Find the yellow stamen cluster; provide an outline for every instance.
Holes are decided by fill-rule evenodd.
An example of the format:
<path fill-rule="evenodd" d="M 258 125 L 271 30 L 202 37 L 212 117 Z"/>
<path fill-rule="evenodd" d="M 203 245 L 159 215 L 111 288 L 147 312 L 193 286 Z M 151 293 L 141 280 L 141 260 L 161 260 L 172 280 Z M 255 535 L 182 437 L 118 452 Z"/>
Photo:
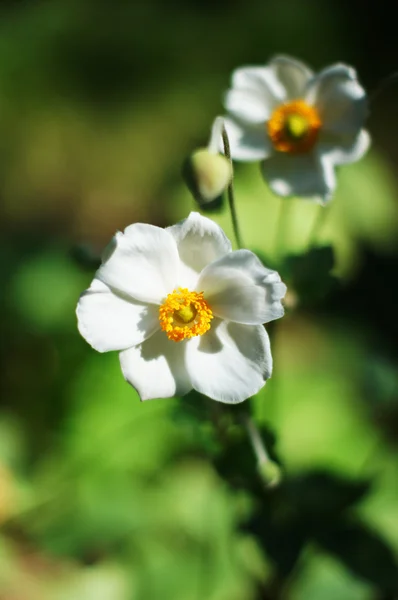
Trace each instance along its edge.
<path fill-rule="evenodd" d="M 178 342 L 198 335 L 202 335 L 210 329 L 210 322 L 213 318 L 212 311 L 203 296 L 203 292 L 191 292 L 185 288 L 178 288 L 168 295 L 159 310 L 159 319 L 162 331 L 165 331 L 169 339 Z"/>
<path fill-rule="evenodd" d="M 316 142 L 322 122 L 318 113 L 315 107 L 308 105 L 304 100 L 296 100 L 280 105 L 275 109 L 266 125 L 270 137 L 274 147 L 277 151 L 291 153 L 304 153 L 310 151 Z"/>

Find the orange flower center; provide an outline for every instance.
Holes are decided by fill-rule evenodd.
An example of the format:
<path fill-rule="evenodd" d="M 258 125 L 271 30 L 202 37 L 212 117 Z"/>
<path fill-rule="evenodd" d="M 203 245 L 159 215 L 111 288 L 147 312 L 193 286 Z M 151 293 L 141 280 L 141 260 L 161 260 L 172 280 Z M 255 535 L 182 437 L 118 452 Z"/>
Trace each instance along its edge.
<path fill-rule="evenodd" d="M 304 153 L 310 151 L 316 142 L 322 122 L 316 109 L 302 100 L 296 100 L 283 104 L 277 107 L 273 112 L 270 119 L 266 124 L 268 132 L 274 147 L 277 151 L 291 153 Z"/>
<path fill-rule="evenodd" d="M 184 288 L 178 288 L 168 295 L 159 310 L 159 319 L 162 331 L 165 331 L 169 339 L 178 342 L 198 335 L 202 335 L 210 329 L 210 322 L 213 317 L 212 311 L 203 296 L 203 292 L 191 292 Z"/>

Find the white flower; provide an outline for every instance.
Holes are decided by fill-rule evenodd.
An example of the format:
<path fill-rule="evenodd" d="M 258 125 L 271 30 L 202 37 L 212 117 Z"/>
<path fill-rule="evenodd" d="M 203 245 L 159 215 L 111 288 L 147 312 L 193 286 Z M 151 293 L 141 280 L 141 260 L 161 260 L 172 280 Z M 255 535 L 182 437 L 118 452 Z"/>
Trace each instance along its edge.
<path fill-rule="evenodd" d="M 274 192 L 281 196 L 308 196 L 322 202 L 329 200 L 336 186 L 334 166 L 360 160 L 370 145 L 370 135 L 362 128 L 367 114 L 367 100 L 365 91 L 358 82 L 355 70 L 343 64 L 337 64 L 324 69 L 316 75 L 304 64 L 286 56 L 275 56 L 266 67 L 245 67 L 235 70 L 232 77 L 232 87 L 225 95 L 225 106 L 230 116 L 224 121 L 230 140 L 232 158 L 243 161 L 263 161 L 262 166 L 263 175 Z"/>
<path fill-rule="evenodd" d="M 137 223 L 116 234 L 90 287 L 79 299 L 77 310 L 79 332 L 99 352 L 119 350 L 121 366 L 125 378 L 138 392 L 142 400 L 187 394 L 192 388 L 220 402 L 238 403 L 259 391 L 271 374 L 272 360 L 268 336 L 262 324 L 283 316 L 281 301 L 287 289 L 277 273 L 264 267 L 258 258 L 248 250 L 231 251 L 231 245 L 221 228 L 211 220 L 192 212 L 184 221 L 165 229 L 146 224 Z"/>

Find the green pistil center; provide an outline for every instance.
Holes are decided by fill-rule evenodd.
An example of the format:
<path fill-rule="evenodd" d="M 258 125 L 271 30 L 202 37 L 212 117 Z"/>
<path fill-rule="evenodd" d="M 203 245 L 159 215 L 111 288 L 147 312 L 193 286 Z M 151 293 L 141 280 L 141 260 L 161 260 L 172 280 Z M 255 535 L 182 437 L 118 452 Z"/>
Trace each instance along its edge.
<path fill-rule="evenodd" d="M 193 321 L 195 318 L 197 314 L 197 310 L 196 309 L 192 303 L 188 304 L 190 305 L 185 305 L 181 307 L 178 311 L 175 312 L 175 317 L 182 322 L 182 323 L 187 324 Z"/>
<path fill-rule="evenodd" d="M 309 123 L 307 118 L 299 114 L 291 113 L 293 114 L 288 115 L 285 122 L 285 130 L 288 136 L 293 140 L 300 140 L 307 134 L 310 127 Z"/>

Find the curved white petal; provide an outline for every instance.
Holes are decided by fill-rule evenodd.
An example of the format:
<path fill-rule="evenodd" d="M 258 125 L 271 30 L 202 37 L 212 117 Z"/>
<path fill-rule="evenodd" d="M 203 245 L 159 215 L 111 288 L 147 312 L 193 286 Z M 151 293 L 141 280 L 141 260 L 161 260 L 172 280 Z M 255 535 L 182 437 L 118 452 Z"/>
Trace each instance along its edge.
<path fill-rule="evenodd" d="M 309 82 L 306 97 L 307 101 L 316 106 L 322 121 L 323 130 L 342 135 L 356 135 L 363 126 L 368 113 L 368 106 L 366 92 L 359 83 L 354 68 L 341 64 L 337 64 L 322 71 Z"/>
<path fill-rule="evenodd" d="M 291 100 L 303 97 L 307 83 L 313 75 L 313 71 L 300 61 L 285 55 L 279 55 L 272 58 L 269 64 L 270 68 L 286 90 L 287 99 Z"/>
<path fill-rule="evenodd" d="M 335 188 L 336 184 L 333 166 L 333 161 L 326 155 L 318 156 L 317 153 L 294 155 L 279 153 L 264 161 L 262 168 L 263 175 L 270 187 L 276 194 L 284 197 L 293 196 L 299 196 L 312 198 L 323 203 L 329 200 Z"/>
<path fill-rule="evenodd" d="M 217 401 L 233 404 L 241 402 L 258 392 L 272 373 L 272 359 L 268 335 L 263 326 L 255 326 L 219 321 L 204 335 L 192 338 L 186 346 L 186 365 L 194 389 Z"/>
<path fill-rule="evenodd" d="M 208 146 L 208 151 L 216 155 L 223 146 L 222 138 L 222 134 L 224 126 L 224 118 L 218 115 L 214 120 L 211 128 L 211 132 L 209 141 Z"/>
<path fill-rule="evenodd" d="M 126 380 L 136 389 L 142 401 L 157 398 L 166 398 L 185 394 L 193 388 L 185 366 L 185 360 L 186 342 L 172 342 L 163 331 L 159 331 L 140 345 L 120 352 L 120 362 L 123 374 Z"/>
<path fill-rule="evenodd" d="M 317 152 L 317 160 L 319 161 L 320 169 L 322 172 L 322 177 L 325 187 L 325 193 L 317 198 L 321 204 L 327 204 L 331 199 L 336 188 L 337 183 L 336 178 L 335 168 L 335 164 L 333 160 L 330 156 L 326 154 L 322 154 L 318 147 Z"/>
<path fill-rule="evenodd" d="M 106 252 L 105 260 L 95 276 L 112 288 L 130 296 L 139 301 L 160 304 L 163 298 L 174 289 L 178 277 L 179 265 L 178 251 L 174 238 L 164 229 L 147 224 L 136 223 L 126 228 L 124 233 L 118 232 Z"/>
<path fill-rule="evenodd" d="M 267 102 L 261 93 L 252 89 L 238 89 L 232 88 L 225 93 L 224 100 L 224 106 L 231 116 L 242 121 L 247 124 L 254 125 L 263 123 L 270 117 L 276 102 Z"/>
<path fill-rule="evenodd" d="M 276 76 L 273 70 L 266 66 L 262 67 L 254 66 L 245 66 L 235 70 L 232 75 L 232 89 L 251 91 L 256 92 L 271 112 L 275 107 L 286 99 L 286 92 L 283 86 Z"/>
<path fill-rule="evenodd" d="M 168 228 L 167 231 L 172 235 L 176 242 L 179 254 L 179 257 L 185 268 L 182 277 L 178 280 L 178 285 L 192 289 L 196 287 L 199 274 L 206 265 L 223 256 L 231 251 L 231 243 L 220 226 L 210 219 L 203 216 L 196 212 L 191 212 L 187 218 Z"/>
<path fill-rule="evenodd" d="M 79 300 L 76 311 L 78 322 L 78 328 L 81 334 L 92 347 L 100 352 L 125 349 L 140 343 L 152 335 L 159 327 L 159 310 L 157 306 L 133 302 L 128 298 L 115 293 L 101 281 L 94 279 L 89 289 L 82 294 Z"/>
<path fill-rule="evenodd" d="M 318 145 L 318 150 L 328 155 L 336 165 L 340 165 L 355 162 L 361 159 L 369 149 L 371 142 L 371 138 L 369 134 L 366 130 L 361 130 L 357 136 L 322 136 Z"/>
<path fill-rule="evenodd" d="M 234 160 L 249 162 L 262 160 L 271 155 L 274 151 L 270 140 L 267 133 L 265 123 L 255 127 L 249 127 L 231 119 L 225 118 L 225 127 L 227 132 L 230 145 L 231 155 Z"/>
<path fill-rule="evenodd" d="M 227 255 L 207 266 L 202 272 L 197 285 L 198 291 L 202 291 L 214 314 L 220 318 L 244 324 L 255 325 L 265 323 L 283 316 L 284 310 L 281 301 L 286 292 L 286 287 L 281 281 L 279 274 L 263 266 L 257 256 L 248 250 L 238 250 Z"/>

